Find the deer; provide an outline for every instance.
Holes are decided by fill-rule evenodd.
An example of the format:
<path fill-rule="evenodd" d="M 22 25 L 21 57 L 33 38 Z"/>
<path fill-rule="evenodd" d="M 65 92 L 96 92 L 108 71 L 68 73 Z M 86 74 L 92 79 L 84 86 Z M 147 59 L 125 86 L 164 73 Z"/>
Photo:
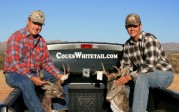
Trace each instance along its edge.
<path fill-rule="evenodd" d="M 107 78 L 107 88 L 106 101 L 109 102 L 110 102 L 112 111 L 115 112 L 129 112 L 129 101 L 128 99 L 126 90 L 125 85 L 116 85 L 115 80 L 116 80 L 121 76 L 125 75 L 129 73 L 129 70 L 125 68 L 124 69 L 122 63 L 120 68 L 115 67 L 117 66 L 113 66 L 117 71 L 117 72 L 114 76 L 110 74 L 106 71 L 103 63 L 101 63 L 102 67 L 102 72 Z M 91 75 L 98 74 L 99 71 L 95 70 L 95 72 Z"/>
<path fill-rule="evenodd" d="M 62 84 L 61 86 L 61 81 L 63 81 L 67 79 L 70 73 L 70 68 L 68 64 L 67 72 L 63 63 L 62 65 L 64 73 L 63 78 L 62 76 L 61 80 L 59 79 L 55 79 L 57 80 L 53 83 L 52 83 L 48 81 L 46 81 L 46 84 L 45 84 L 41 87 L 44 91 L 45 89 L 44 96 L 42 99 L 42 105 L 44 108 L 45 112 L 52 112 L 52 107 L 51 109 L 52 104 L 52 100 L 53 98 L 57 98 L 64 99 L 65 97 L 65 93 L 64 95 Z M 43 75 L 43 68 L 42 70 L 37 72 L 40 78 L 42 79 Z"/>

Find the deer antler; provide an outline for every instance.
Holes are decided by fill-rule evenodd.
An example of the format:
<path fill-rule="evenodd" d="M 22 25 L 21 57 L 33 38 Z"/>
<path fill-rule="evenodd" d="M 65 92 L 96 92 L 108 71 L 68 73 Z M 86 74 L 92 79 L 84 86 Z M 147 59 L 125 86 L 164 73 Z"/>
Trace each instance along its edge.
<path fill-rule="evenodd" d="M 118 72 L 117 71 L 117 76 L 123 76 L 127 74 L 128 74 L 129 71 L 126 67 L 125 69 L 122 62 L 120 62 L 121 64 L 120 68 L 115 67 L 117 66 L 113 66 Z"/>
<path fill-rule="evenodd" d="M 67 65 L 67 70 L 65 67 L 63 63 L 62 62 L 63 72 L 64 70 L 64 75 L 69 75 L 70 73 L 70 67 L 68 63 Z"/>
<path fill-rule="evenodd" d="M 108 72 L 106 71 L 103 63 L 101 63 L 102 67 L 102 73 L 108 77 L 106 78 L 110 77 L 108 75 Z M 99 71 L 95 69 L 95 72 L 91 75 L 94 75 L 98 73 Z M 100 70 L 100 72 L 101 72 L 101 71 Z"/>
<path fill-rule="evenodd" d="M 62 66 L 63 68 L 64 74 L 61 79 L 61 80 L 65 81 L 64 80 L 68 79 L 68 77 L 70 73 L 70 67 L 68 63 L 67 66 L 68 66 L 67 70 L 62 62 Z"/>
<path fill-rule="evenodd" d="M 67 64 L 67 73 L 69 76 L 70 72 L 70 67 L 68 63 Z"/>
<path fill-rule="evenodd" d="M 64 72 L 64 76 L 66 74 L 66 70 L 64 64 L 62 63 L 63 70 Z"/>

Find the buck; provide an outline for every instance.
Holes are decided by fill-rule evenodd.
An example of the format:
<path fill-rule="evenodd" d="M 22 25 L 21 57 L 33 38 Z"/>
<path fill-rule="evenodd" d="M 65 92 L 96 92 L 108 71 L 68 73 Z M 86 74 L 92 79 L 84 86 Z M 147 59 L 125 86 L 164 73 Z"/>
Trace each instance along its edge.
<path fill-rule="evenodd" d="M 42 106 L 44 107 L 45 111 L 46 112 L 52 112 L 52 107 L 51 109 L 52 102 L 52 98 L 59 98 L 64 99 L 65 97 L 65 93 L 64 95 L 63 89 L 61 85 L 61 81 L 62 81 L 66 80 L 68 77 L 70 73 L 70 68 L 68 64 L 67 73 L 64 65 L 65 64 L 62 64 L 64 72 L 64 74 L 62 78 L 60 79 L 62 80 L 58 79 L 55 79 L 57 80 L 53 83 L 52 83 L 48 81 L 41 87 L 44 91 L 45 90 L 44 96 L 42 100 Z M 43 70 L 39 71 L 41 72 L 38 72 L 39 77 L 42 79 L 43 75 Z"/>
<path fill-rule="evenodd" d="M 119 78 L 119 77 L 124 75 L 129 73 L 128 72 L 128 71 L 125 67 L 124 69 L 122 64 L 120 68 L 115 67 L 117 66 L 113 66 L 117 71 L 118 72 L 114 75 L 112 75 L 107 72 L 106 71 L 104 66 L 102 62 L 102 69 L 104 70 L 100 71 L 94 70 L 96 71 L 92 74 L 95 75 L 93 74 L 98 74 L 98 72 L 102 72 L 102 74 L 104 74 L 107 78 L 108 79 L 107 84 L 107 91 L 106 100 L 111 103 L 111 108 L 113 111 L 114 112 L 129 112 L 129 99 L 128 101 L 126 90 L 125 85 L 116 85 L 115 80 Z"/>

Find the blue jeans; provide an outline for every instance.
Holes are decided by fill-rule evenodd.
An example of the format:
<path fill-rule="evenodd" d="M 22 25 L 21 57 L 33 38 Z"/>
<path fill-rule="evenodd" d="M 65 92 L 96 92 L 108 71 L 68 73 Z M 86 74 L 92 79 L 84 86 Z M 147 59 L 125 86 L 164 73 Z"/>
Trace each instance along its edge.
<path fill-rule="evenodd" d="M 24 101 L 24 102 L 26 106 L 29 110 L 31 112 L 45 112 L 45 111 L 42 106 L 40 100 L 37 95 L 35 90 L 35 86 L 31 80 L 26 76 L 13 72 L 9 72 L 5 75 L 6 79 L 6 82 L 9 86 L 15 88 L 13 87 L 19 88 L 21 89 Z M 62 104 L 58 103 L 60 102 L 56 103 L 51 104 L 53 105 L 53 109 L 56 110 L 68 110 L 68 104 L 69 100 L 68 91 L 68 86 L 66 82 L 65 81 L 63 88 L 63 90 L 66 96 L 63 102 L 66 102 Z M 48 73 L 49 72 L 44 71 L 44 80 L 49 80 L 47 81 L 53 82 L 55 79 L 55 77 Z M 33 73 L 34 76 L 37 76 L 37 73 Z M 60 98 L 59 100 L 61 100 Z"/>
<path fill-rule="evenodd" d="M 135 85 L 134 90 L 133 101 L 132 108 L 132 112 L 146 112 L 147 104 L 148 102 L 149 88 L 167 88 L 172 83 L 174 76 L 173 72 L 168 71 L 164 71 L 156 70 L 157 71 L 147 73 L 139 74 L 134 81 Z"/>

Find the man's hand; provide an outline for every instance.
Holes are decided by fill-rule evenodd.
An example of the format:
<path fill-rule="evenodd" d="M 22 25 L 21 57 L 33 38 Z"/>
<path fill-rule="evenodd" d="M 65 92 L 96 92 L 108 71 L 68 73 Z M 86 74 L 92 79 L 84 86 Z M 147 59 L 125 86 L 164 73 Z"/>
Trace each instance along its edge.
<path fill-rule="evenodd" d="M 47 81 L 44 81 L 40 80 L 40 78 L 33 76 L 29 79 L 37 86 L 41 86 L 47 83 L 45 82 Z"/>
<path fill-rule="evenodd" d="M 121 76 L 120 78 L 116 80 L 116 85 L 120 85 L 125 84 L 129 81 L 133 79 L 128 75 L 124 75 L 126 76 Z"/>

